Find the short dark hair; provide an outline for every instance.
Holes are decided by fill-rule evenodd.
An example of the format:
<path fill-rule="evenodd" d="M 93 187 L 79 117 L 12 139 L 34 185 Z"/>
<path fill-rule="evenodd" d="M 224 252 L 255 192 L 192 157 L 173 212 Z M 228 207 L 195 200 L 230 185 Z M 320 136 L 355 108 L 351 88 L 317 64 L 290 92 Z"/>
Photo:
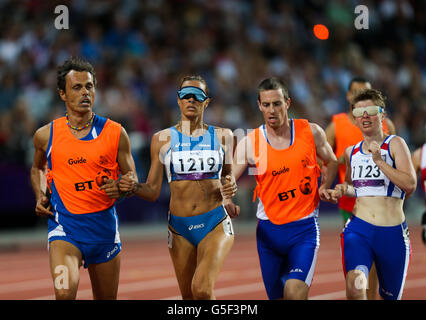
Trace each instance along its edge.
<path fill-rule="evenodd" d="M 281 89 L 285 99 L 289 98 L 288 90 L 284 82 L 279 78 L 275 77 L 265 79 L 258 85 L 257 90 L 257 98 L 259 102 L 260 100 L 260 92 L 263 91 L 272 90 L 276 90 Z"/>
<path fill-rule="evenodd" d="M 369 81 L 365 78 L 361 76 L 357 76 L 353 77 L 349 83 L 347 90 L 350 91 L 353 83 L 369 83 Z"/>
<path fill-rule="evenodd" d="M 208 97 L 209 95 L 209 89 L 207 84 L 203 77 L 199 75 L 188 75 L 183 77 L 182 77 L 180 81 L 179 89 L 182 89 L 182 86 L 185 81 L 198 81 L 204 84 L 206 89 L 205 92 Z"/>
<path fill-rule="evenodd" d="M 385 109 L 385 102 L 386 98 L 379 90 L 371 89 L 365 89 L 360 91 L 352 98 L 351 103 L 351 107 L 353 110 L 354 105 L 358 102 L 366 100 L 372 100 L 374 104 L 380 106 L 384 109 Z"/>
<path fill-rule="evenodd" d="M 80 72 L 85 71 L 89 72 L 93 78 L 94 84 L 96 87 L 96 78 L 95 71 L 92 65 L 87 61 L 81 58 L 77 57 L 65 61 L 62 65 L 58 66 L 57 71 L 57 89 L 65 91 L 66 83 L 66 75 L 72 70 Z"/>

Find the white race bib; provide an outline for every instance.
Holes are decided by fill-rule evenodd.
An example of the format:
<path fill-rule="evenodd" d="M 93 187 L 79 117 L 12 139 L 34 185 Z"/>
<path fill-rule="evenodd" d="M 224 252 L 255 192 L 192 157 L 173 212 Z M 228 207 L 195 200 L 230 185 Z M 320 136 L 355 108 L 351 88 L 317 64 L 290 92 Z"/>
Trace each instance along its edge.
<path fill-rule="evenodd" d="M 174 151 L 173 154 L 172 164 L 175 172 L 179 174 L 200 173 L 204 173 L 215 172 L 219 171 L 219 165 L 222 163 L 219 152 L 216 150 L 194 150 L 190 151 Z"/>

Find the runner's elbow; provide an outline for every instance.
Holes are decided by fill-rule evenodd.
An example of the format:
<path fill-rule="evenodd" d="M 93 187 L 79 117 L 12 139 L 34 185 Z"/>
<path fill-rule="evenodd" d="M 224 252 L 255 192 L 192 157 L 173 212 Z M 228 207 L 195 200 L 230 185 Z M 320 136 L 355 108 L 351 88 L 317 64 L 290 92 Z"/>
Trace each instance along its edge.
<path fill-rule="evenodd" d="M 148 199 L 148 201 L 153 202 L 157 201 L 160 195 L 160 191 L 159 193 L 157 193 L 150 197 L 152 198 Z"/>
<path fill-rule="evenodd" d="M 159 188 L 152 189 L 148 196 L 144 199 L 151 202 L 153 202 L 157 201 L 160 196 L 161 192 L 161 187 Z"/>
<path fill-rule="evenodd" d="M 135 195 L 143 199 L 144 200 L 151 202 L 155 202 L 159 197 L 161 193 L 161 184 L 158 188 L 158 186 L 154 187 L 149 183 L 142 183 L 138 185 L 140 186 L 140 187 L 138 191 L 136 191 Z"/>
<path fill-rule="evenodd" d="M 406 194 L 408 196 L 412 194 L 416 190 L 416 186 L 417 182 L 415 181 L 410 181 L 403 189 L 403 190 Z"/>

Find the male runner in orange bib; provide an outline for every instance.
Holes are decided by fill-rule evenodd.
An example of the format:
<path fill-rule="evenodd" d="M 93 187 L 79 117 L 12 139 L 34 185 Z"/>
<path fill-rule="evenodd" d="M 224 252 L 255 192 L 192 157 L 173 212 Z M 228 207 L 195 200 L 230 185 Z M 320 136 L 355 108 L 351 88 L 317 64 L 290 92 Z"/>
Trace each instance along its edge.
<path fill-rule="evenodd" d="M 261 82 L 258 88 L 258 106 L 263 115 L 265 123 L 242 139 L 238 145 L 235 153 L 233 171 L 237 180 L 249 165 L 255 166 L 247 173 L 255 175 L 257 186 L 254 194 L 259 198 L 257 213 L 258 222 L 257 231 L 257 245 L 263 280 L 269 299 L 307 299 L 309 289 L 313 276 L 320 239 L 318 219 L 319 199 L 329 199 L 327 188 L 332 185 L 337 171 L 337 160 L 321 127 L 304 119 L 290 119 L 287 112 L 291 101 L 284 83 L 278 78 L 269 78 Z M 317 155 L 327 166 L 326 174 L 322 180 L 322 184 L 318 187 L 320 171 L 317 161 Z"/>
<path fill-rule="evenodd" d="M 119 173 L 137 172 L 131 153 L 129 137 L 120 124 L 94 114 L 92 110 L 95 98 L 95 88 L 96 82 L 94 69 L 88 62 L 78 59 L 70 59 L 58 68 L 58 84 L 59 94 L 66 107 L 66 115 L 38 129 L 34 135 L 35 154 L 31 172 L 31 180 L 37 203 L 35 210 L 37 215 L 48 217 L 48 232 L 50 267 L 54 285 L 56 299 L 75 299 L 79 281 L 79 269 L 84 260 L 84 267 L 89 269 L 94 299 L 116 299 L 119 279 L 121 242 L 118 230 L 118 220 L 114 199 L 120 196 L 117 180 Z M 50 201 L 45 192 L 47 183 Z M 45 176 L 45 167 L 49 170 Z"/>

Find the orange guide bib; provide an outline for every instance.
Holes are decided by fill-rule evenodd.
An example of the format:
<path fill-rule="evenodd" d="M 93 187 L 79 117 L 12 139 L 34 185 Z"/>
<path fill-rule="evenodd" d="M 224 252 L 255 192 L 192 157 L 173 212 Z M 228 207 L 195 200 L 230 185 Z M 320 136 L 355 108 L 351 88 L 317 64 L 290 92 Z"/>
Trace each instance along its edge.
<path fill-rule="evenodd" d="M 312 213 L 317 207 L 319 202 L 318 187 L 318 178 L 320 174 L 320 170 L 317 163 L 315 143 L 313 135 L 307 120 L 301 119 L 293 119 L 294 133 L 293 143 L 288 148 L 281 150 L 277 150 L 270 146 L 259 127 L 248 134 L 252 147 L 257 173 L 255 177 L 257 184 L 255 191 L 255 195 L 261 200 L 266 214 L 270 221 L 276 224 L 283 224 L 298 220 Z"/>
<path fill-rule="evenodd" d="M 113 179 L 118 179 L 119 171 L 117 160 L 118 147 L 121 131 L 121 125 L 108 119 L 98 137 L 88 141 L 80 140 L 73 136 L 66 123 L 66 118 L 62 117 L 53 121 L 52 141 L 51 152 L 51 161 L 52 167 L 48 174 L 48 180 L 52 179 L 63 203 L 68 211 L 75 214 L 82 214 L 96 212 L 104 210 L 110 207 L 115 203 L 115 199 L 110 199 L 103 190 L 101 191 L 96 183 L 96 175 L 101 174 Z"/>

